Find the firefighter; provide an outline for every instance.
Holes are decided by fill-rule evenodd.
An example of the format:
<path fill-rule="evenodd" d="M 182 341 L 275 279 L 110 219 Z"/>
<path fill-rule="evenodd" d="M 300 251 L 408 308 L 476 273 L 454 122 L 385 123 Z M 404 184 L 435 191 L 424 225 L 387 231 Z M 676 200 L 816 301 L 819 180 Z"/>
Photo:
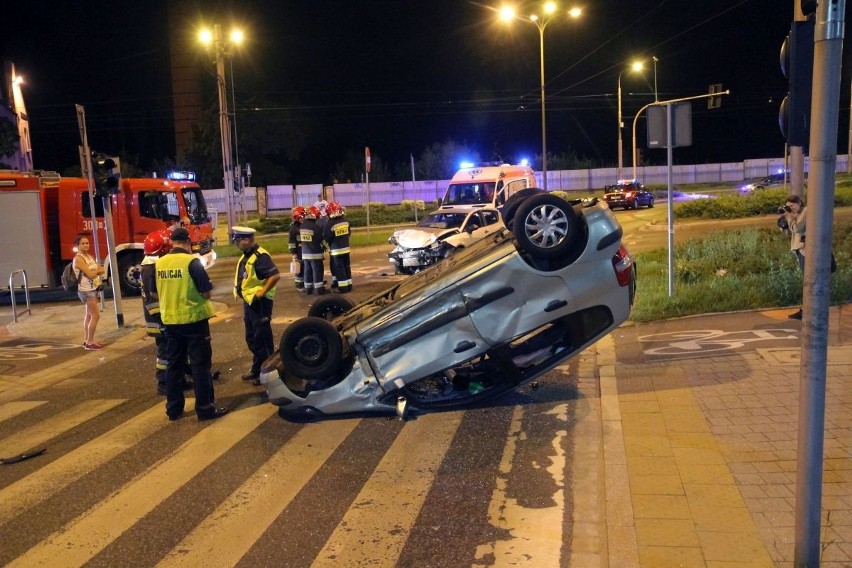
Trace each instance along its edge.
<path fill-rule="evenodd" d="M 247 227 L 233 226 L 232 230 L 234 243 L 242 250 L 243 255 L 237 265 L 234 282 L 234 298 L 242 298 L 246 343 L 253 355 L 251 370 L 240 378 L 246 381 L 258 381 L 262 364 L 274 351 L 274 343 L 271 326 L 271 320 L 276 286 L 281 276 L 269 253 L 255 242 L 255 230 Z"/>
<path fill-rule="evenodd" d="M 160 256 L 169 252 L 171 245 L 169 239 L 172 230 L 165 229 L 148 234 L 143 243 L 144 256 L 140 270 L 140 279 L 143 309 L 147 335 L 154 338 L 157 352 L 156 357 L 156 366 L 157 394 L 166 395 L 166 371 L 167 367 L 166 354 L 166 344 L 160 312 L 156 283 L 155 263 Z"/>
<path fill-rule="evenodd" d="M 334 281 L 336 281 L 339 292 L 348 294 L 352 289 L 352 283 L 350 259 L 350 224 L 345 216 L 345 210 L 338 202 L 332 201 L 326 206 L 329 219 L 324 231 L 325 240 L 329 246 L 330 264 Z"/>
<path fill-rule="evenodd" d="M 166 413 L 170 421 L 178 420 L 183 416 L 185 402 L 182 386 L 185 361 L 188 355 L 193 373 L 193 384 L 195 395 L 195 411 L 199 421 L 213 420 L 225 415 L 229 409 L 214 406 L 214 390 L 210 371 L 212 355 L 209 320 L 215 313 L 210 297 L 213 286 L 200 260 L 191 254 L 190 233 L 184 228 L 176 228 L 171 234 L 172 250 L 156 260 L 156 287 L 159 296 L 160 314 L 165 328 L 167 369 L 166 380 Z"/>
<path fill-rule="evenodd" d="M 316 206 L 312 206 L 307 209 L 304 220 L 299 228 L 303 262 L 305 294 L 316 294 L 321 295 L 326 293 L 323 280 L 324 260 L 322 231 L 317 221 L 320 216 L 320 211 Z"/>
<path fill-rule="evenodd" d="M 299 263 L 299 267 L 298 271 L 295 275 L 295 287 L 298 289 L 304 289 L 304 266 L 302 260 L 302 254 L 299 229 L 306 213 L 304 206 L 297 206 L 292 209 L 291 215 L 292 219 L 288 234 L 288 247 L 293 261 Z"/>

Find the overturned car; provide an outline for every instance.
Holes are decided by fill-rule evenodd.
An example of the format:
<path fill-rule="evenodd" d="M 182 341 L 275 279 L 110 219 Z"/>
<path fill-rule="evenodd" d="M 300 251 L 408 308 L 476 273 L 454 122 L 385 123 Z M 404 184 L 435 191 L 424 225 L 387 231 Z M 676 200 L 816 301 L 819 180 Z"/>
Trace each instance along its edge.
<path fill-rule="evenodd" d="M 445 207 L 430 214 L 414 227 L 395 231 L 387 242 L 395 246 L 388 255 L 389 262 L 393 263 L 396 274 L 412 274 L 432 265 L 474 241 L 498 230 L 504 227 L 498 209 L 481 207 L 477 209 Z"/>
<path fill-rule="evenodd" d="M 508 391 L 548 371 L 609 333 L 628 318 L 635 291 L 635 269 L 632 258 L 621 242 L 622 229 L 609 208 L 595 200 L 575 204 L 537 190 L 528 190 L 508 201 L 503 211 L 507 226 L 356 306 L 343 296 L 322 297 L 311 306 L 308 316 L 293 322 L 282 334 L 279 350 L 263 364 L 260 380 L 282 416 L 294 419 L 344 413 L 395 412 L 403 417 L 410 411 L 461 407 Z"/>

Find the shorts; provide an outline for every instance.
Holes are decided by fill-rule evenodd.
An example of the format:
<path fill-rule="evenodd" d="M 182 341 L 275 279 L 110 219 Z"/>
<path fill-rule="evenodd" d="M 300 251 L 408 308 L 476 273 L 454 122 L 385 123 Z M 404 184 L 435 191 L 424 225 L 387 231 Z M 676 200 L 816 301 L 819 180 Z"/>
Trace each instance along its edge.
<path fill-rule="evenodd" d="M 82 291 L 78 290 L 77 294 L 82 303 L 86 303 L 90 299 L 98 299 L 98 292 L 94 290 L 90 291 Z"/>

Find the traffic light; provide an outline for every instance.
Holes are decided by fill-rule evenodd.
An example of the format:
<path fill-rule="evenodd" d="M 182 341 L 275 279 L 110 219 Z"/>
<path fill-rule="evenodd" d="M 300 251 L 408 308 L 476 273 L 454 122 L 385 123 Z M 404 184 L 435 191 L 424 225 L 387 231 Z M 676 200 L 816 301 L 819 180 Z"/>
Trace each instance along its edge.
<path fill-rule="evenodd" d="M 709 87 L 709 95 L 716 95 L 708 98 L 707 109 L 713 109 L 720 108 L 722 100 L 721 94 L 723 91 L 722 84 L 711 84 Z"/>
<path fill-rule="evenodd" d="M 105 197 L 119 193 L 120 169 L 120 162 L 119 158 L 98 154 L 94 154 L 92 160 L 93 174 L 96 196 Z"/>
<path fill-rule="evenodd" d="M 792 22 L 791 30 L 781 47 L 780 61 L 783 74 L 788 80 L 788 93 L 781 105 L 779 116 L 779 126 L 789 145 L 804 147 L 808 145 L 810 121 L 814 47 L 814 19 Z"/>

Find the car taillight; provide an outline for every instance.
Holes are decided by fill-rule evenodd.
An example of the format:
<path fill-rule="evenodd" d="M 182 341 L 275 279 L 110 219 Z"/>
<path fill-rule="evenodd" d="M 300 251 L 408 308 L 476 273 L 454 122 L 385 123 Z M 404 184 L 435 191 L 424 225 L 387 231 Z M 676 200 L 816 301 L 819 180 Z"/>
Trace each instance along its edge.
<path fill-rule="evenodd" d="M 633 261 L 629 253 L 625 247 L 621 245 L 618 251 L 613 255 L 612 262 L 618 282 L 620 286 L 627 286 L 631 283 L 633 271 Z"/>

